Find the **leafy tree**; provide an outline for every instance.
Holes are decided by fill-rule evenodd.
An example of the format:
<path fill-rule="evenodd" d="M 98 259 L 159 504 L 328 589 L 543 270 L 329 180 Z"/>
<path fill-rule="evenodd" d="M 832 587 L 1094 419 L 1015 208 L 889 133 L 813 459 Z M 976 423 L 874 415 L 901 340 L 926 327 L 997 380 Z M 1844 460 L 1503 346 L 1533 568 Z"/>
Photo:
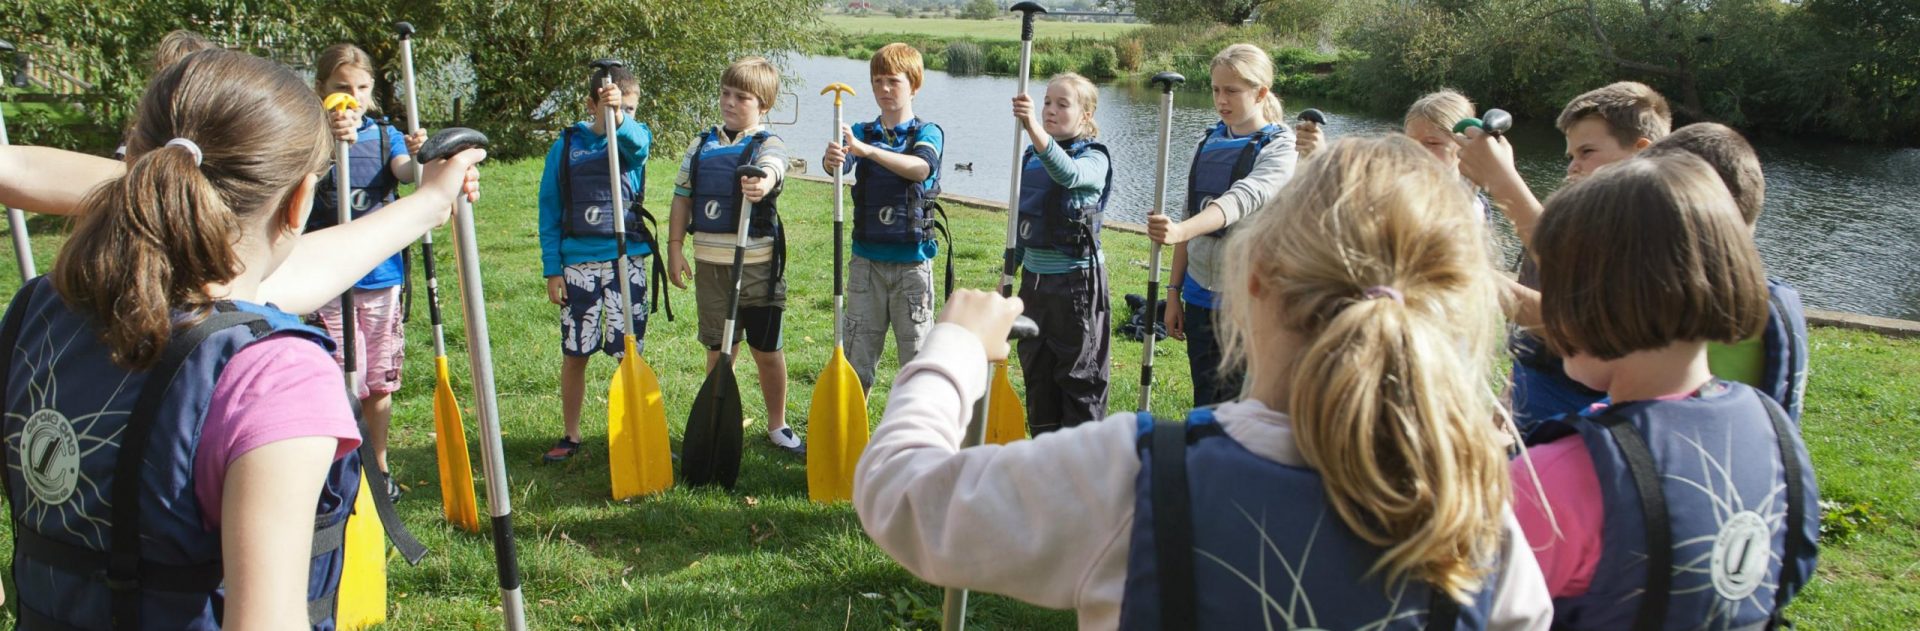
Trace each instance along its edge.
<path fill-rule="evenodd" d="M 1132 0 L 1133 9 L 1140 18 L 1156 24 L 1202 22 L 1209 22 L 1228 25 L 1237 25 L 1249 21 L 1266 5 L 1271 4 L 1274 0 Z"/>
<path fill-rule="evenodd" d="M 1000 7 L 992 0 L 970 0 L 961 11 L 960 17 L 964 19 L 981 20 L 990 20 L 1000 15 Z"/>

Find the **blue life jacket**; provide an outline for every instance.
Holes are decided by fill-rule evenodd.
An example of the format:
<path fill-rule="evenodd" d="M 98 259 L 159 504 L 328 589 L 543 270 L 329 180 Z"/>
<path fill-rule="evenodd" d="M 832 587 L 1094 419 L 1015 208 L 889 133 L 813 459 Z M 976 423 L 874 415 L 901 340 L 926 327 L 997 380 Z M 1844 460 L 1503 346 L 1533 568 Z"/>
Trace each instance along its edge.
<path fill-rule="evenodd" d="M 567 236 L 613 236 L 615 232 L 614 202 L 609 184 L 609 161 L 607 152 L 617 141 L 612 138 L 598 150 L 573 150 L 573 144 L 576 128 L 568 128 L 562 135 L 562 157 L 559 179 L 562 209 L 562 233 Z M 630 238 L 645 241 L 642 222 L 634 209 L 641 206 L 644 193 L 644 177 L 640 188 L 636 189 L 626 177 L 618 177 L 625 208 L 624 224 Z"/>
<path fill-rule="evenodd" d="M 933 239 L 935 234 L 934 200 L 940 195 L 937 173 L 931 173 L 925 182 L 909 181 L 873 160 L 858 160 L 855 167 L 856 184 L 853 188 L 854 212 L 854 239 L 872 243 L 921 243 Z M 858 124 L 853 131 L 862 141 L 878 145 L 884 143 L 887 131 L 879 121 Z M 898 153 L 910 152 L 917 142 L 922 128 L 931 125 L 917 119 L 907 122 L 907 130 L 901 137 Z"/>
<path fill-rule="evenodd" d="M 1227 192 L 1232 185 L 1249 174 L 1261 151 L 1282 132 L 1283 126 L 1270 124 L 1245 137 L 1234 137 L 1225 122 L 1219 122 L 1209 129 L 1197 148 L 1188 179 L 1186 216 L 1190 218 L 1199 214 L 1207 204 Z M 1212 232 L 1206 236 L 1224 237 L 1232 226 L 1226 226 Z"/>
<path fill-rule="evenodd" d="M 1763 392 L 1776 401 L 1797 425 L 1801 417 L 1809 360 L 1807 324 L 1798 292 L 1791 286 L 1773 279 L 1768 279 L 1769 299 L 1769 317 L 1762 339 L 1765 356 L 1762 376 Z"/>
<path fill-rule="evenodd" d="M 350 182 L 350 202 L 353 207 L 353 218 L 357 219 L 383 207 L 394 200 L 399 181 L 390 172 L 391 153 L 389 131 L 392 127 L 383 119 L 371 119 L 378 130 L 378 143 L 358 141 L 351 145 L 348 153 Z M 338 169 L 330 169 L 315 188 L 313 207 L 306 225 L 308 231 L 334 226 L 339 222 L 334 180 Z"/>
<path fill-rule="evenodd" d="M 1138 413 L 1141 466 L 1120 625 L 1121 629 L 1232 629 L 1279 628 L 1368 629 L 1482 629 L 1493 604 L 1493 589 L 1483 589 L 1465 606 L 1416 580 L 1391 583 L 1370 571 L 1385 550 L 1354 535 L 1328 503 L 1321 476 L 1311 469 L 1283 465 L 1255 454 L 1225 433 L 1208 407 L 1191 411 L 1185 422 L 1156 423 L 1150 414 Z"/>
<path fill-rule="evenodd" d="M 1110 151 L 1102 144 L 1090 139 L 1081 139 L 1065 149 L 1076 159 L 1088 151 L 1098 151 L 1109 156 L 1109 166 L 1104 187 L 1097 202 L 1091 206 L 1070 204 L 1067 190 L 1055 182 L 1032 147 L 1028 148 L 1023 159 L 1024 166 L 1021 179 L 1018 236 L 1020 246 L 1028 248 L 1052 248 L 1067 256 L 1082 259 L 1092 257 L 1100 246 L 1099 233 L 1103 223 L 1104 210 L 1113 191 L 1113 172 Z"/>
<path fill-rule="evenodd" d="M 1780 611 L 1813 574 L 1819 533 L 1818 493 L 1809 456 L 1798 432 L 1772 400 L 1745 384 L 1715 380 L 1687 400 L 1639 401 L 1551 421 L 1540 429 L 1561 436 L 1579 433 L 1590 453 L 1605 503 L 1602 551 L 1586 594 L 1554 601 L 1556 629 L 1761 629 L 1781 625 Z"/>
<path fill-rule="evenodd" d="M 735 173 L 737 167 L 752 163 L 758 158 L 760 145 L 772 135 L 765 130 L 757 132 L 746 142 L 725 143 L 716 129 L 710 129 L 703 133 L 691 166 L 690 185 L 693 195 L 690 231 L 718 234 L 733 234 L 738 228 L 741 197 L 739 178 Z M 755 238 L 775 236 L 778 230 L 776 199 L 783 185 L 777 185 L 774 193 L 753 205 L 749 223 L 749 236 Z"/>
<path fill-rule="evenodd" d="M 29 282 L 13 299 L 4 328 L 5 379 L 6 487 L 14 538 L 13 587 L 23 629 L 218 629 L 224 600 L 221 534 L 206 527 L 194 491 L 194 455 L 216 381 L 230 359 L 244 347 L 275 333 L 290 332 L 330 349 L 327 334 L 271 307 L 239 302 L 221 303 L 204 321 L 174 336 L 154 368 L 132 373 L 111 363 L 108 350 L 90 319 L 70 310 L 44 277 Z M 316 503 L 308 601 L 309 621 L 313 629 L 332 630 L 345 527 L 359 486 L 360 456 L 357 452 L 333 463 Z"/>

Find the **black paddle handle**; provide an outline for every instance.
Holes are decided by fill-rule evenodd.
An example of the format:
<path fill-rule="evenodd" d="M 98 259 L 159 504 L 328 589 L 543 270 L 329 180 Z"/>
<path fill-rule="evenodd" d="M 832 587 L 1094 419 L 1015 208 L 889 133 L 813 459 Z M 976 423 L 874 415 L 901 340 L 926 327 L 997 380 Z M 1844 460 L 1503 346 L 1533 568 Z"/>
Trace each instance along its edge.
<path fill-rule="evenodd" d="M 1010 11 L 1022 13 L 1022 23 L 1021 38 L 1024 43 L 1032 41 L 1034 34 L 1034 22 L 1036 14 L 1045 14 L 1048 10 L 1036 2 L 1026 1 L 1015 4 L 1009 8 Z"/>
<path fill-rule="evenodd" d="M 1300 112 L 1297 117 L 1300 121 L 1309 122 L 1323 126 L 1327 124 L 1328 120 L 1325 114 L 1320 110 L 1313 108 L 1309 108 Z"/>

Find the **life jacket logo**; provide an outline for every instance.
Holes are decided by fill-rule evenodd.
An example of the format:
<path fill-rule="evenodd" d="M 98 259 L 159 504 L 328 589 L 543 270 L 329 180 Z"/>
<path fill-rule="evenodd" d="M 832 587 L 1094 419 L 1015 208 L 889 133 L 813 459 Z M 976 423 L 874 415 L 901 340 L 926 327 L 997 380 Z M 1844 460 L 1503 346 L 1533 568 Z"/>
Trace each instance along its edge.
<path fill-rule="evenodd" d="M 583 218 L 586 223 L 590 225 L 599 225 L 601 220 L 602 208 L 596 205 L 586 208 L 583 212 Z"/>
<path fill-rule="evenodd" d="M 721 214 L 720 202 L 717 200 L 710 200 L 706 205 L 702 213 L 710 220 L 716 220 L 720 218 Z"/>
<path fill-rule="evenodd" d="M 885 206 L 878 211 L 877 219 L 881 224 L 890 226 L 894 224 L 895 207 L 891 206 Z"/>
<path fill-rule="evenodd" d="M 350 205 L 354 211 L 364 211 L 369 207 L 368 194 L 365 189 L 353 189 L 350 194 Z"/>
<path fill-rule="evenodd" d="M 1760 515 L 1751 511 L 1741 511 L 1731 516 L 1722 527 L 1714 542 L 1710 560 L 1710 577 L 1715 591 L 1723 598 L 1736 601 L 1744 599 L 1751 595 L 1765 580 L 1772 556 L 1772 531 Z"/>
<path fill-rule="evenodd" d="M 1020 221 L 1019 232 L 1020 237 L 1024 239 L 1028 239 L 1032 237 L 1031 233 L 1032 223 L 1031 221 L 1023 220 Z"/>
<path fill-rule="evenodd" d="M 21 434 L 22 474 L 36 499 L 44 504 L 57 505 L 64 503 L 72 496 L 79 480 L 79 468 L 80 460 L 77 437 L 68 419 L 57 410 L 43 409 L 31 415 Z"/>
<path fill-rule="evenodd" d="M 582 157 L 595 153 L 593 150 L 577 149 L 572 151 L 569 157 L 569 160 L 575 162 L 579 162 Z"/>

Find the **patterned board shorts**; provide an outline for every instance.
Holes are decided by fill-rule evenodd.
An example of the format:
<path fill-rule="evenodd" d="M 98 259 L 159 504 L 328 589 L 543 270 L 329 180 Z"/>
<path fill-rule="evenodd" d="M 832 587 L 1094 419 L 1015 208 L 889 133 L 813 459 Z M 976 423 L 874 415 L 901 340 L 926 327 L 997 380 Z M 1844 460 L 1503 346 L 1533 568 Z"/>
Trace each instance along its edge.
<path fill-rule="evenodd" d="M 623 339 L 627 328 L 622 322 L 623 298 L 615 280 L 617 268 L 613 260 L 567 265 L 563 271 L 565 304 L 561 309 L 560 329 L 563 353 L 569 356 L 586 357 L 598 351 L 617 358 L 624 355 Z M 628 267 L 628 289 L 633 301 L 632 328 L 635 332 L 637 349 L 644 350 L 644 340 L 648 319 L 648 302 L 649 258 L 630 255 Z"/>

